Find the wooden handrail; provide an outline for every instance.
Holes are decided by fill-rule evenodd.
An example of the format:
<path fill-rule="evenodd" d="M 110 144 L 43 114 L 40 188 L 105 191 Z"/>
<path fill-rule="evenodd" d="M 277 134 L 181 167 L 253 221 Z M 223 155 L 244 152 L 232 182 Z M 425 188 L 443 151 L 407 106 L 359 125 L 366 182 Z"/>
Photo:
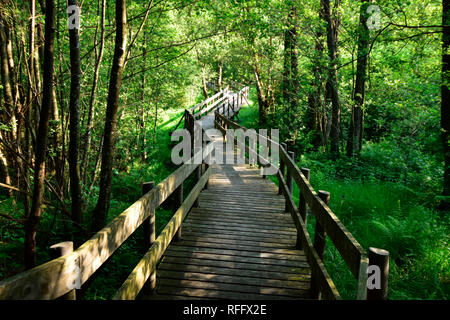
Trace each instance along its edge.
<path fill-rule="evenodd" d="M 203 106 L 216 99 L 222 95 L 228 93 L 228 87 L 225 88 L 214 95 L 198 104 L 194 106 L 187 110 L 192 114 L 194 114 L 196 109 L 202 108 Z"/>
<path fill-rule="evenodd" d="M 131 300 L 135 299 L 152 273 L 156 269 L 156 265 L 161 258 L 191 208 L 206 184 L 211 173 L 211 168 L 210 166 L 195 186 L 181 206 L 173 216 L 144 257 L 140 261 L 115 295 L 112 300 Z"/>
<path fill-rule="evenodd" d="M 0 300 L 15 299 L 40 299 L 44 300 L 55 299 L 65 294 L 73 289 L 72 283 L 77 283 L 81 285 L 87 281 L 100 267 L 149 216 L 159 206 L 170 196 L 199 165 L 189 163 L 182 166 L 133 204 L 110 223 L 72 253 L 41 265 L 0 282 Z M 204 149 L 196 153 L 193 157 L 204 159 L 213 151 L 213 143 L 209 143 Z"/>
<path fill-rule="evenodd" d="M 357 299 L 366 299 L 366 290 L 368 258 L 366 252 L 358 242 L 326 204 L 320 199 L 308 180 L 301 172 L 292 158 L 287 153 L 280 143 L 274 141 L 267 137 L 257 134 L 255 135 L 259 138 L 267 139 L 267 145 L 274 144 L 279 148 L 280 159 L 296 183 L 300 191 L 312 213 L 316 216 L 317 222 L 322 226 L 353 274 L 357 281 Z M 317 253 L 312 246 L 308 245 L 310 241 L 309 236 L 303 232 L 302 225 L 303 221 L 298 214 L 298 209 L 293 201 L 292 196 L 280 171 L 279 170 L 277 175 L 280 185 L 280 189 L 284 195 L 287 203 L 287 207 L 291 214 L 303 244 L 307 243 L 308 248 L 304 250 L 310 252 L 308 259 L 313 259 L 311 266 L 315 265 L 319 267 L 319 262 L 314 260 Z M 216 112 L 216 119 L 215 123 L 219 130 L 224 134 L 225 128 L 220 124 L 220 120 L 228 126 L 237 129 L 249 130 Z M 330 281 L 323 272 L 316 278 L 322 281 L 322 290 L 327 290 L 330 297 L 333 295 L 330 287 L 324 288 L 326 282 Z M 249 150 L 246 145 L 246 152 L 255 150 Z"/>

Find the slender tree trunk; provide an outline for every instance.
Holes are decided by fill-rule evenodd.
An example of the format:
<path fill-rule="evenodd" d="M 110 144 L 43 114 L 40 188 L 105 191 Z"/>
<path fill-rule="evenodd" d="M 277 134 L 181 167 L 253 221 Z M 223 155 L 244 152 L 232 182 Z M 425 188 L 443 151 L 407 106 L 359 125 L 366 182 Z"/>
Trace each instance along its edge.
<path fill-rule="evenodd" d="M 290 63 L 291 65 L 291 60 L 292 42 L 290 28 L 291 20 L 289 13 L 287 20 L 287 27 L 284 33 L 284 55 L 283 78 L 283 101 L 285 108 L 290 104 L 290 88 L 291 68 Z"/>
<path fill-rule="evenodd" d="M 441 100 L 441 117 L 442 139 L 444 155 L 444 170 L 443 193 L 444 198 L 441 202 L 440 207 L 441 210 L 450 211 L 450 131 L 450 53 L 450 0 L 443 0 L 443 15 L 442 22 L 443 26 L 442 49 L 442 71 Z"/>
<path fill-rule="evenodd" d="M 25 266 L 28 270 L 36 265 L 36 234 L 42 210 L 41 206 L 43 198 L 45 174 L 45 160 L 50 111 L 51 107 L 53 90 L 53 82 L 54 66 L 53 59 L 55 28 L 55 11 L 54 0 L 46 0 L 45 34 L 44 57 L 44 72 L 43 99 L 37 136 L 34 175 L 34 186 L 31 211 L 25 226 Z"/>
<path fill-rule="evenodd" d="M 219 63 L 218 80 L 218 89 L 219 91 L 222 90 L 222 84 L 223 68 L 223 63 L 221 60 Z"/>
<path fill-rule="evenodd" d="M 291 97 L 290 102 L 290 107 L 292 112 L 296 113 L 298 107 L 299 95 L 299 90 L 298 67 L 298 34 L 297 36 L 298 28 L 298 18 L 296 6 L 292 6 L 290 16 L 291 23 L 291 27 L 289 31 L 291 35 L 291 62 L 290 67 L 291 71 L 290 84 L 290 93 Z"/>
<path fill-rule="evenodd" d="M 306 126 L 308 130 L 312 135 L 312 144 L 315 151 L 322 145 L 324 140 L 323 138 L 326 133 L 322 125 L 322 117 L 326 117 L 326 113 L 324 111 L 325 106 L 323 97 L 322 97 L 325 91 L 325 79 L 323 71 L 325 69 L 322 62 L 323 60 L 324 42 L 325 44 L 324 36 L 325 32 L 323 27 L 319 24 L 315 37 L 315 51 L 313 59 L 313 71 L 314 77 L 311 85 L 312 89 L 308 97 L 308 109 L 306 115 Z M 319 12 L 319 21 L 324 21 L 324 13 L 323 2 L 321 1 Z"/>
<path fill-rule="evenodd" d="M 365 96 L 365 88 L 367 65 L 369 48 L 370 44 L 369 40 L 370 36 L 369 30 L 367 26 L 367 22 L 368 16 L 366 11 L 368 6 L 372 1 L 370 0 L 361 0 L 360 24 L 359 29 L 358 50 L 356 78 L 353 100 L 352 115 L 346 150 L 347 156 L 352 157 L 355 155 L 360 154 L 362 147 L 362 143 L 364 119 L 364 115 L 363 108 Z"/>
<path fill-rule="evenodd" d="M 106 0 L 98 0 L 101 1 L 101 7 L 99 1 L 99 14 L 101 15 L 100 46 L 94 72 L 94 77 L 92 85 L 91 96 L 89 102 L 88 120 L 86 127 L 86 134 L 84 139 L 83 148 L 81 152 L 82 159 L 81 162 L 84 168 L 83 175 L 83 184 L 86 184 L 87 172 L 89 167 L 88 163 L 89 157 L 89 151 L 91 146 L 91 142 L 93 123 L 94 108 L 96 95 L 97 91 L 98 79 L 103 58 L 103 54 L 105 47 L 105 27 L 106 5 Z"/>
<path fill-rule="evenodd" d="M 114 56 L 111 71 L 109 89 L 108 94 L 103 146 L 102 151 L 102 160 L 99 197 L 96 206 L 94 210 L 93 219 L 91 226 L 91 231 L 95 232 L 102 228 L 105 224 L 109 205 L 111 189 L 111 182 L 114 150 L 113 150 L 117 128 L 117 114 L 119 102 L 120 89 L 126 54 L 127 21 L 126 16 L 126 0 L 116 0 L 116 35 Z"/>
<path fill-rule="evenodd" d="M 146 76 L 145 72 L 147 59 L 147 50 L 145 44 L 142 49 L 143 51 L 143 63 L 142 72 L 141 95 L 141 100 L 142 102 L 140 108 L 140 124 L 139 129 L 141 133 L 142 137 L 142 144 L 140 152 L 141 152 L 141 160 L 142 162 L 146 161 L 147 157 L 146 146 L 147 142 L 146 137 L 145 112 L 145 105 L 146 107 L 145 101 L 146 97 L 145 93 L 146 85 Z M 144 30 L 144 44 L 146 43 L 147 38 L 147 34 Z M 138 141 L 139 143 L 139 138 Z"/>
<path fill-rule="evenodd" d="M 79 170 L 78 156 L 79 134 L 79 128 L 80 114 L 79 110 L 80 88 L 81 78 L 80 55 L 80 46 L 78 28 L 69 28 L 70 50 L 70 54 L 71 76 L 69 110 L 70 116 L 70 131 L 69 154 L 68 160 L 69 162 L 70 184 L 72 202 L 71 211 L 71 217 L 74 222 L 81 223 L 82 219 L 82 201 Z M 68 0 L 68 6 L 78 6 L 77 0 Z"/>
<path fill-rule="evenodd" d="M 7 33 L 8 25 L 3 15 L 0 15 L 0 61 L 1 75 L 3 87 L 3 94 L 6 113 L 9 118 L 9 123 L 11 126 L 11 131 L 8 135 L 8 139 L 10 143 L 13 143 L 17 135 L 16 118 L 16 113 L 12 88 L 11 83 L 10 71 L 10 67 L 7 49 L 8 44 Z"/>
<path fill-rule="evenodd" d="M 202 87 L 203 93 L 205 100 L 209 98 L 207 85 L 206 76 L 206 71 L 204 65 L 203 65 L 201 69 L 202 69 Z"/>
<path fill-rule="evenodd" d="M 324 17 L 327 24 L 327 43 L 330 61 L 329 72 L 329 79 L 332 107 L 332 115 L 330 137 L 330 153 L 335 160 L 339 156 L 340 148 L 339 150 L 340 132 L 340 116 L 341 112 L 338 88 L 337 52 L 338 50 L 338 28 L 339 20 L 337 17 L 333 17 L 330 4 L 330 0 L 320 0 L 323 1 L 324 13 Z M 335 9 L 337 9 L 339 4 L 337 0 Z"/>

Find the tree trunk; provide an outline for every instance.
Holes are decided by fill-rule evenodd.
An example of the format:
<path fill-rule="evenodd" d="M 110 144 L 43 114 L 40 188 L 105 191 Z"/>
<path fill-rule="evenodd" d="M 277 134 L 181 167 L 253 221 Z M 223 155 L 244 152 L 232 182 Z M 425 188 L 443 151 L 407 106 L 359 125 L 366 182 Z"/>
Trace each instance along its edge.
<path fill-rule="evenodd" d="M 289 31 L 291 35 L 291 50 L 290 54 L 291 62 L 290 67 L 291 71 L 290 84 L 290 105 L 291 111 L 295 113 L 298 107 L 299 93 L 298 65 L 298 34 L 297 36 L 298 28 L 298 19 L 297 10 L 294 5 L 291 9 L 290 15 L 291 27 Z"/>
<path fill-rule="evenodd" d="M 101 1 L 101 10 L 99 1 L 99 14 L 101 14 L 101 25 L 100 46 L 98 55 L 95 67 L 92 87 L 91 91 L 90 98 L 88 113 L 88 119 L 86 127 L 86 132 L 83 145 L 83 148 L 81 152 L 82 158 L 82 162 L 84 169 L 82 175 L 83 184 L 86 184 L 89 156 L 88 156 L 90 148 L 91 140 L 91 134 L 93 126 L 93 112 L 96 98 L 96 94 L 97 88 L 100 69 L 103 57 L 104 50 L 105 30 L 106 1 L 107 0 L 98 0 Z"/>
<path fill-rule="evenodd" d="M 443 193 L 444 198 L 441 202 L 440 207 L 441 210 L 450 211 L 450 129 L 450 65 L 450 0 L 443 0 L 443 15 L 442 22 L 443 26 L 442 49 L 442 74 L 441 97 L 441 117 L 442 139 L 444 155 L 444 170 Z"/>
<path fill-rule="evenodd" d="M 70 185 L 72 202 L 71 209 L 71 217 L 74 222 L 80 224 L 82 220 L 82 201 L 79 170 L 78 156 L 79 134 L 79 128 L 80 114 L 79 110 L 80 88 L 81 77 L 80 56 L 80 46 L 78 28 L 69 28 L 70 54 L 71 81 L 70 88 L 70 99 L 69 103 L 70 123 L 69 127 L 70 129 L 69 154 L 68 159 L 69 163 Z M 68 6 L 78 6 L 77 0 L 68 0 Z"/>
<path fill-rule="evenodd" d="M 361 0 L 360 24 L 359 29 L 358 50 L 356 78 L 353 100 L 352 115 L 346 150 L 347 156 L 352 157 L 355 155 L 360 154 L 362 147 L 362 143 L 364 119 L 364 115 L 363 108 L 365 96 L 365 86 L 367 65 L 370 42 L 370 34 L 367 25 L 368 14 L 366 13 L 368 6 L 373 0 Z"/>
<path fill-rule="evenodd" d="M 147 58 L 147 50 L 145 45 L 147 42 L 147 34 L 144 30 L 144 44 L 142 49 L 143 51 L 142 81 L 141 86 L 141 100 L 142 102 L 140 107 L 140 111 L 139 130 L 142 136 L 142 144 L 140 147 L 141 149 L 137 151 L 141 152 L 141 162 L 145 162 L 147 158 L 147 153 L 146 149 L 147 143 L 146 135 L 145 112 L 145 105 L 146 107 L 145 101 L 146 97 L 145 93 L 146 85 L 146 74 L 145 74 Z M 139 138 L 138 140 L 138 148 L 139 146 Z"/>
<path fill-rule="evenodd" d="M 122 76 L 124 68 L 127 30 L 126 5 L 126 0 L 116 0 L 116 35 L 114 56 L 111 70 L 109 87 L 107 105 L 102 152 L 102 159 L 99 197 L 96 206 L 94 210 L 92 223 L 90 228 L 92 232 L 96 232 L 105 225 L 109 205 L 111 189 L 111 183 L 113 160 L 113 150 L 117 128 L 117 114 L 119 103 L 119 98 Z"/>
<path fill-rule="evenodd" d="M 206 67 L 202 66 L 202 88 L 205 101 L 206 100 L 209 98 L 207 84 L 206 77 L 206 73 L 205 68 Z"/>
<path fill-rule="evenodd" d="M 291 57 L 292 43 L 290 28 L 290 24 L 291 22 L 289 13 L 287 21 L 287 28 L 284 33 L 284 55 L 283 78 L 283 103 L 286 108 L 290 103 L 290 88 L 291 68 L 290 66 L 291 62 L 290 55 Z"/>
<path fill-rule="evenodd" d="M 218 81 L 218 89 L 219 91 L 222 90 L 222 84 L 223 68 L 223 63 L 221 60 L 219 63 Z"/>
<path fill-rule="evenodd" d="M 53 61 L 55 28 L 55 11 L 54 0 L 46 0 L 45 34 L 44 55 L 43 98 L 39 125 L 36 142 L 34 177 L 34 187 L 32 199 L 32 205 L 30 213 L 25 226 L 25 266 L 28 270 L 36 265 L 36 233 L 42 210 L 41 206 L 43 198 L 45 174 L 45 160 L 50 111 L 51 107 L 53 90 L 53 83 L 54 65 Z"/>
<path fill-rule="evenodd" d="M 329 72 L 329 79 L 332 107 L 332 115 L 330 137 L 330 153 L 335 160 L 339 156 L 340 126 L 340 113 L 341 113 L 338 89 L 337 51 L 338 45 L 338 29 L 339 19 L 332 16 L 332 12 L 330 4 L 330 0 L 320 0 L 323 1 L 324 13 L 324 17 L 327 24 L 327 43 L 330 61 Z M 339 3 L 337 0 L 335 9 L 338 8 Z"/>
<path fill-rule="evenodd" d="M 311 133 L 312 137 L 311 143 L 316 151 L 323 143 L 326 132 L 322 125 L 322 117 L 326 117 L 325 106 L 323 96 L 325 89 L 324 75 L 323 70 L 325 69 L 322 62 L 323 58 L 324 42 L 324 30 L 320 24 L 315 35 L 316 39 L 315 52 L 313 59 L 313 70 L 314 78 L 311 86 L 312 90 L 308 97 L 308 109 L 306 115 L 306 124 L 307 130 Z M 324 12 L 323 3 L 321 0 L 321 5 L 319 11 L 319 21 L 324 20 Z"/>

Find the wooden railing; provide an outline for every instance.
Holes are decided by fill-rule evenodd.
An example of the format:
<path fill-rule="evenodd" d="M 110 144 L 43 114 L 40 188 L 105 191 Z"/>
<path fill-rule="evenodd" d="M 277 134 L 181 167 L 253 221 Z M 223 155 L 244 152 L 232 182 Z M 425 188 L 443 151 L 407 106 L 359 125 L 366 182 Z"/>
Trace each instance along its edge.
<path fill-rule="evenodd" d="M 203 115 L 205 115 L 225 101 L 227 99 L 229 91 L 229 87 L 225 88 L 209 98 L 196 105 L 189 109 L 186 110 L 188 110 L 190 114 L 192 114 L 195 120 L 201 119 Z"/>
<path fill-rule="evenodd" d="M 80 286 L 86 283 L 89 279 L 137 229 L 140 225 L 144 225 L 145 242 L 151 247 L 114 297 L 116 299 L 128 299 L 135 298 L 147 280 L 154 272 L 156 264 L 176 233 L 180 236 L 180 227 L 186 214 L 195 203 L 200 192 L 206 186 L 210 174 L 210 170 L 204 160 L 209 157 L 213 149 L 213 143 L 209 143 L 191 159 L 198 159 L 188 162 L 180 167 L 173 173 L 149 191 L 144 189 L 144 195 L 110 223 L 77 249 L 73 252 L 53 260 L 0 282 L 0 300 L 9 299 L 55 299 L 72 292 L 76 285 Z M 176 195 L 179 208 L 159 236 L 155 240 L 155 210 L 173 194 Z M 183 182 L 195 171 L 196 184 L 183 202 Z M 151 280 L 149 287 L 154 286 L 154 275 Z"/>
<path fill-rule="evenodd" d="M 311 298 L 337 299 L 341 298 L 334 284 L 323 263 L 325 250 L 326 236 L 328 236 L 356 279 L 357 283 L 356 299 L 367 299 L 367 277 L 367 271 L 369 260 L 366 252 L 329 207 L 330 193 L 320 190 L 318 195 L 309 182 L 310 171 L 306 168 L 299 169 L 294 160 L 294 153 L 289 151 L 284 143 L 280 144 L 266 137 L 256 134 L 258 138 L 266 139 L 267 150 L 264 158 L 258 154 L 259 147 L 257 138 L 254 150 L 244 141 L 244 145 L 239 141 L 239 146 L 244 149 L 247 156 L 254 155 L 259 165 L 263 163 L 267 166 L 271 166 L 268 159 L 268 149 L 272 143 L 279 149 L 280 163 L 277 173 L 279 188 L 279 194 L 283 194 L 286 202 L 285 211 L 290 213 L 297 230 L 297 249 L 303 249 L 312 271 L 311 284 Z M 228 128 L 247 130 L 247 128 L 241 126 L 222 115 L 215 112 L 215 126 L 224 136 Z M 314 241 L 310 238 L 307 228 L 307 206 L 316 219 Z M 300 192 L 298 207 L 293 198 L 294 181 L 297 185 Z M 386 272 L 386 263 L 379 265 L 375 254 L 369 265 L 377 265 Z M 387 295 L 387 285 L 379 291 Z M 370 253 L 379 252 L 384 252 L 371 247 Z M 234 144 L 238 144 L 237 138 L 234 136 Z M 370 294 L 376 299 L 378 294 Z"/>

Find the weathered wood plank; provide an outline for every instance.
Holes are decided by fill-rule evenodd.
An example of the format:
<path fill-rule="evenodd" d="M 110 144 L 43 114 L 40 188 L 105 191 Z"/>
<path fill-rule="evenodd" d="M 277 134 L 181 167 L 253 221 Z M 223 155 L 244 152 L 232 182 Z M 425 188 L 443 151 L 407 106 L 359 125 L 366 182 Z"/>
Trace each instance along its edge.
<path fill-rule="evenodd" d="M 301 218 L 300 218 L 298 209 L 293 200 L 282 175 L 278 171 L 278 177 L 282 191 L 286 198 L 287 202 L 287 206 L 298 229 L 298 235 L 303 246 L 304 251 L 311 268 L 311 272 L 320 291 L 326 299 L 333 300 L 340 299 L 340 296 L 322 261 L 314 248 L 305 224 Z"/>
<path fill-rule="evenodd" d="M 286 163 L 286 167 L 290 171 L 300 190 L 303 194 L 308 205 L 313 213 L 344 259 L 355 277 L 357 278 L 359 274 L 361 255 L 366 253 L 365 251 L 343 224 L 325 203 L 319 198 L 307 179 L 305 178 L 296 165 L 287 155 L 284 150 L 280 150 L 280 155 Z"/>
<path fill-rule="evenodd" d="M 55 299 L 72 290 L 74 283 L 80 285 L 86 282 L 89 278 L 149 216 L 151 212 L 169 197 L 172 192 L 194 171 L 197 165 L 193 164 L 185 164 L 164 180 L 148 193 L 142 197 L 75 251 L 71 254 L 53 260 L 0 282 L 0 299 Z M 203 155 L 211 153 L 213 147 L 210 143 L 204 151 Z M 199 152 L 196 156 L 201 158 L 203 154 Z"/>
<path fill-rule="evenodd" d="M 192 229 L 186 230 L 185 228 L 185 234 L 195 236 L 215 237 L 220 240 L 224 239 L 228 239 L 245 241 L 256 242 L 260 241 L 275 242 L 281 245 L 286 245 L 293 246 L 295 243 L 295 237 L 289 238 L 281 238 L 273 236 L 271 237 L 254 235 L 252 234 L 232 233 L 226 232 L 228 233 L 221 232 L 214 230 L 203 229 L 199 230 Z"/>
<path fill-rule="evenodd" d="M 284 298 L 279 296 L 256 294 L 235 292 L 214 290 L 197 289 L 189 288 L 183 288 L 167 286 L 163 286 L 158 289 L 158 293 L 169 295 L 179 295 L 193 297 L 202 297 L 223 299 L 238 300 L 266 300 L 270 299 L 277 300 Z M 305 296 L 297 298 L 302 300 Z M 284 299 L 289 299 L 288 297 Z"/>
<path fill-rule="evenodd" d="M 238 284 L 232 283 L 228 283 L 205 281 L 182 279 L 160 278 L 159 281 L 159 286 L 163 287 L 167 286 L 171 286 L 179 288 L 194 289 L 204 289 L 218 291 L 227 291 L 236 294 L 240 293 L 259 294 L 263 295 L 289 297 L 295 298 L 306 297 L 307 295 L 307 290 L 303 289 L 292 289 L 269 287 L 262 286 L 255 280 L 253 285 Z"/>
<path fill-rule="evenodd" d="M 240 275 L 231 276 L 225 275 L 219 275 L 212 273 L 188 272 L 179 271 L 159 270 L 158 273 L 158 278 L 175 279 L 198 280 L 198 281 L 215 282 L 234 284 L 255 285 L 260 285 L 266 287 L 280 288 L 287 289 L 309 289 L 308 281 L 300 281 L 278 280 L 262 278 L 247 277 Z"/>
<path fill-rule="evenodd" d="M 216 274 L 221 275 L 240 276 L 261 278 L 294 281 L 305 281 L 309 283 L 311 272 L 309 266 L 299 267 L 301 266 L 286 266 L 263 264 L 259 264 L 247 262 L 239 262 L 224 260 L 218 260 L 185 256 L 165 256 L 158 268 L 160 270 L 167 270 L 189 272 L 195 272 Z"/>
<path fill-rule="evenodd" d="M 153 270 L 155 270 L 156 264 L 159 260 L 183 221 L 192 206 L 209 178 L 211 172 L 209 168 L 195 186 L 181 206 L 173 216 L 144 257 L 138 264 L 113 298 L 114 300 L 123 299 L 134 299 L 138 294 L 144 285 Z"/>
<path fill-rule="evenodd" d="M 294 262 L 291 264 L 295 265 L 294 261 L 299 262 L 306 261 L 305 256 L 301 255 L 292 255 L 277 253 L 254 252 L 252 251 L 225 249 L 212 248 L 202 247 L 192 247 L 182 244 L 177 243 L 173 243 L 168 250 L 175 251 L 185 251 L 193 253 L 209 253 L 219 255 L 237 256 L 241 257 L 252 258 L 257 258 L 266 260 L 270 263 L 270 260 L 282 260 L 285 262 Z M 272 263 L 275 263 L 277 261 L 272 261 Z"/>
<path fill-rule="evenodd" d="M 191 240 L 184 239 L 180 244 L 187 246 L 194 247 L 211 248 L 233 250 L 241 250 L 258 252 L 262 253 L 266 253 L 285 254 L 297 256 L 301 253 L 299 250 L 283 248 L 272 248 L 261 246 L 257 246 L 249 244 L 244 244 L 240 243 L 238 244 L 226 243 L 222 243 L 202 241 L 197 239 Z"/>
<path fill-rule="evenodd" d="M 232 235 L 238 235 L 247 234 L 241 230 L 232 230 L 227 228 L 226 230 L 213 226 L 190 226 L 184 225 L 186 231 L 190 231 L 205 232 L 211 232 L 222 233 Z M 276 236 L 281 239 L 287 240 L 291 240 L 295 241 L 296 237 L 296 235 L 277 234 Z M 274 235 L 275 234 L 261 233 L 252 231 L 251 234 L 260 237 L 270 237 Z"/>

